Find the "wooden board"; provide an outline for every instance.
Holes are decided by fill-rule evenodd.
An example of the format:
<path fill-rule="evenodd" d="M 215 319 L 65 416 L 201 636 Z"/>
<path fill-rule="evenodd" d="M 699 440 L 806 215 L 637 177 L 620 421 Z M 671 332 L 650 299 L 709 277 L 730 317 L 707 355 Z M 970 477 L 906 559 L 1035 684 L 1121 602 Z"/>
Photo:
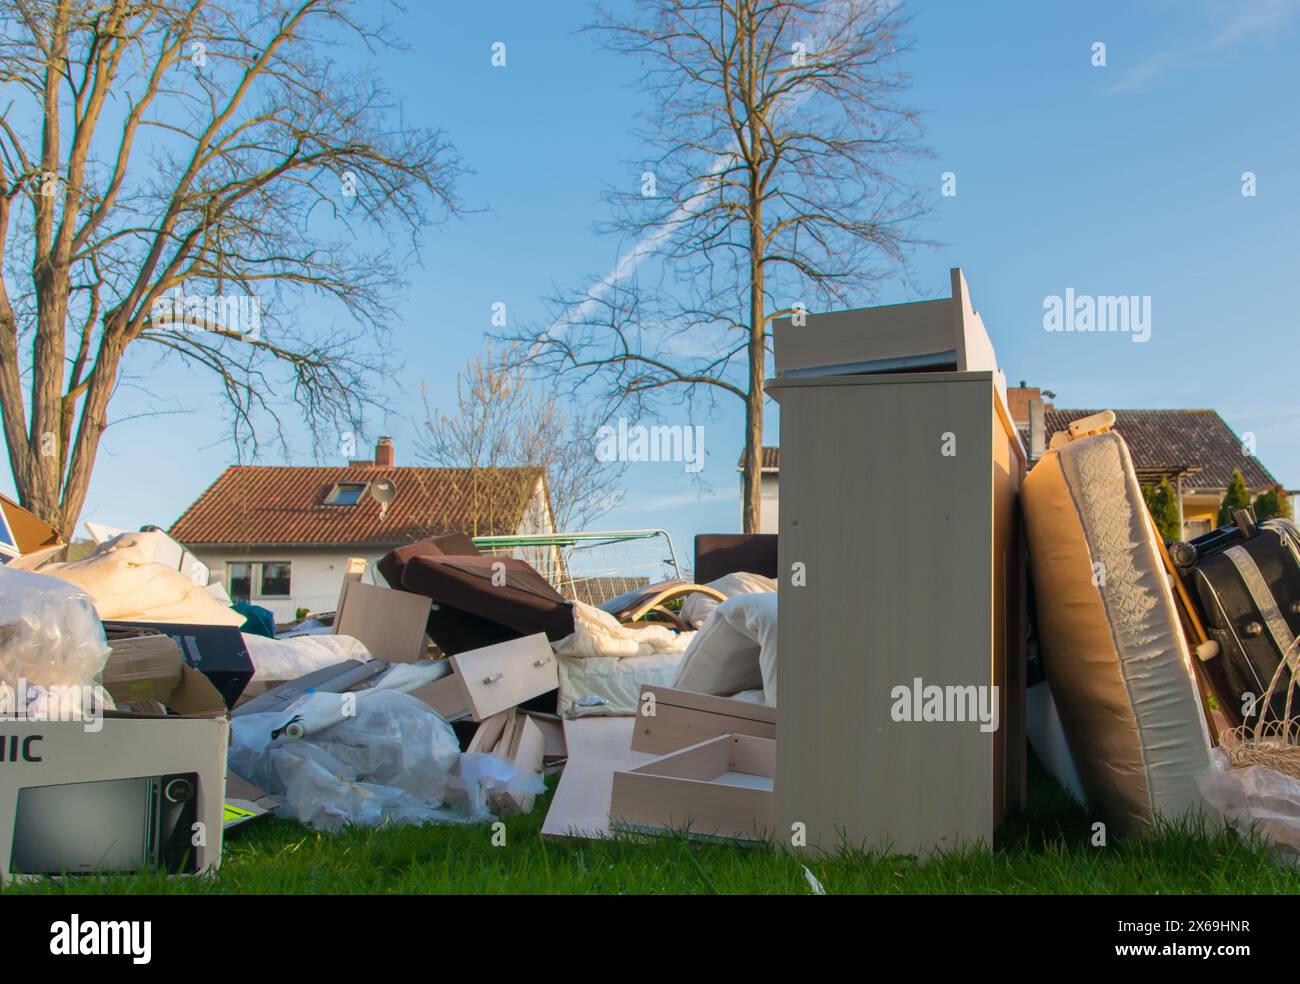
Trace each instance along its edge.
<path fill-rule="evenodd" d="M 781 406 L 782 500 L 779 521 L 779 652 L 780 731 L 775 789 L 775 824 L 778 843 L 834 852 L 841 844 L 922 854 L 977 840 L 990 842 L 1004 796 L 998 734 L 980 731 L 979 722 L 910 722 L 893 720 L 895 687 L 1001 685 L 1005 660 L 995 661 L 993 436 L 994 382 L 989 371 L 776 381 L 770 390 Z M 805 587 L 791 582 L 796 563 L 805 574 Z"/>
<path fill-rule="evenodd" d="M 609 814 L 613 777 L 615 770 L 635 768 L 651 760 L 654 756 L 630 749 L 634 718 L 626 717 L 589 717 L 564 721 L 563 730 L 569 756 L 542 828 L 542 836 L 551 839 L 583 838 L 593 839 L 610 836 Z"/>
<path fill-rule="evenodd" d="M 426 657 L 427 648 L 425 630 L 431 605 L 430 599 L 407 592 L 365 584 L 358 581 L 345 581 L 342 605 L 335 619 L 334 634 L 354 636 L 365 645 L 372 658 L 390 662 L 411 663 Z"/>
<path fill-rule="evenodd" d="M 768 738 L 776 738 L 776 709 L 766 705 L 663 687 L 643 685 L 631 748 L 637 751 L 660 755 L 696 744 L 704 740 L 726 734 L 742 734 Z M 647 694 L 653 697 L 652 703 L 647 700 Z"/>

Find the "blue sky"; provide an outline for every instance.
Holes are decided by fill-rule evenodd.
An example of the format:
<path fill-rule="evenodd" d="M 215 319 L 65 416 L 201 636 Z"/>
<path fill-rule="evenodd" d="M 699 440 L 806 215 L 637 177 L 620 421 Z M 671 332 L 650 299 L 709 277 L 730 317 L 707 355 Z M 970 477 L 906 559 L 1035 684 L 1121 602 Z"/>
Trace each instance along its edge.
<path fill-rule="evenodd" d="M 1300 488 L 1300 395 L 1294 382 L 1300 347 L 1293 290 L 1300 267 L 1300 130 L 1295 93 L 1300 91 L 1300 0 L 1158 0 L 1078 3 L 934 1 L 911 5 L 915 49 L 903 63 L 915 79 L 908 102 L 922 111 L 933 158 L 914 167 L 915 182 L 934 191 L 935 208 L 922 232 L 943 245 L 914 256 L 913 282 L 935 296 L 947 296 L 947 268 L 961 265 L 1008 378 L 1055 390 L 1059 407 L 1215 407 L 1238 433 L 1253 432 L 1260 460 L 1289 488 Z M 644 106 L 633 65 L 574 32 L 589 15 L 584 3 L 500 3 L 411 3 L 399 26 L 411 50 L 385 58 L 383 72 L 414 123 L 444 127 L 471 170 L 460 188 L 466 204 L 484 209 L 429 232 L 392 326 L 406 395 L 394 398 L 387 419 L 368 420 L 369 435 L 392 434 L 400 463 L 410 464 L 422 383 L 437 400 L 466 361 L 483 351 L 493 302 L 504 299 L 514 324 L 540 321 L 548 294 L 606 272 L 617 259 L 617 243 L 592 231 L 608 214 L 599 196 L 605 183 L 636 182 L 642 169 L 633 115 Z M 123 390 L 113 408 L 83 518 L 123 526 L 170 523 L 233 459 L 211 380 L 162 367 L 142 389 Z M 737 461 L 741 443 L 741 404 L 693 422 L 705 425 L 705 490 L 673 463 L 633 465 L 625 506 L 600 522 L 604 528 L 667 527 L 686 557 L 694 533 L 739 529 Z M 1052 334 L 1042 328 L 1044 298 L 1072 287 L 1079 293 L 1151 296 L 1151 340 L 1139 345 L 1123 334 Z M 263 464 L 313 463 L 305 441 L 288 462 L 277 453 Z M 881 303 L 917 298 L 900 283 L 884 288 Z M 129 415 L 178 404 L 190 412 L 123 420 Z M 945 170 L 957 175 L 957 196 L 937 195 Z M 491 67 L 491 44 L 507 43 L 507 67 Z M 1256 174 L 1257 196 L 1241 195 L 1244 171 Z M 777 415 L 770 401 L 766 442 L 777 442 Z M 685 411 L 669 410 L 654 423 L 687 423 Z M 1096 41 L 1106 44 L 1106 67 L 1090 64 Z M 334 320 L 339 314 L 324 308 L 304 315 Z"/>

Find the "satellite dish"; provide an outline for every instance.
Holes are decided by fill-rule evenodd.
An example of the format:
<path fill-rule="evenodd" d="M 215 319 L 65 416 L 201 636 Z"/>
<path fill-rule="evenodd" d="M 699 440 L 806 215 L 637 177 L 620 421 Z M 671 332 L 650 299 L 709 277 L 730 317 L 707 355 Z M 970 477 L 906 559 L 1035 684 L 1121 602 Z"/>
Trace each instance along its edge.
<path fill-rule="evenodd" d="M 395 500 L 397 492 L 395 484 L 390 479 L 376 479 L 369 484 L 369 491 L 371 495 L 380 505 L 380 518 L 384 516 L 389 505 Z"/>

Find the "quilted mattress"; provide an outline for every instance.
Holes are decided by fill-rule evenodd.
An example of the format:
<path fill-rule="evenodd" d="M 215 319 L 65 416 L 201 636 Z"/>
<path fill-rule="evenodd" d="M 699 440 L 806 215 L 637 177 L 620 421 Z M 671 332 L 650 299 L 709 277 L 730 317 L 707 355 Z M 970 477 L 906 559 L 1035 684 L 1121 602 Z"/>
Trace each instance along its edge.
<path fill-rule="evenodd" d="M 1106 413 L 1071 424 L 1071 433 L 1057 433 L 1050 449 L 1028 475 L 1023 487 L 1023 503 L 1037 603 L 1038 623 L 1044 665 L 1070 749 L 1088 798 L 1110 827 L 1121 834 L 1141 833 L 1150 827 L 1157 815 L 1174 816 L 1202 808 L 1196 775 L 1210 768 L 1210 740 L 1173 596 L 1129 452 L 1122 438 L 1109 430 L 1114 414 Z"/>

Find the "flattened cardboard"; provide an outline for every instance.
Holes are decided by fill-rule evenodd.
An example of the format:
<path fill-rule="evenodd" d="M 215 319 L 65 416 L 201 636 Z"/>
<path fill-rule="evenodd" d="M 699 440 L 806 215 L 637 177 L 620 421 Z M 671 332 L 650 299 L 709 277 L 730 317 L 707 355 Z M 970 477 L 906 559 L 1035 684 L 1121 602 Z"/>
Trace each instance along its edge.
<path fill-rule="evenodd" d="M 425 631 L 431 606 L 431 599 L 407 592 L 345 580 L 342 603 L 335 618 L 333 629 L 335 634 L 354 636 L 364 644 L 373 658 L 389 662 L 410 663 L 425 658 L 427 649 Z"/>
<path fill-rule="evenodd" d="M 12 535 L 13 543 L 19 554 L 28 554 L 42 549 L 60 544 L 61 540 L 56 529 L 26 509 L 4 495 L 0 495 L 0 511 L 3 515 L 4 524 Z"/>
<path fill-rule="evenodd" d="M 660 755 L 675 751 L 724 734 L 741 734 L 775 739 L 777 726 L 777 709 L 763 704 L 643 684 L 631 747 L 637 751 Z"/>

